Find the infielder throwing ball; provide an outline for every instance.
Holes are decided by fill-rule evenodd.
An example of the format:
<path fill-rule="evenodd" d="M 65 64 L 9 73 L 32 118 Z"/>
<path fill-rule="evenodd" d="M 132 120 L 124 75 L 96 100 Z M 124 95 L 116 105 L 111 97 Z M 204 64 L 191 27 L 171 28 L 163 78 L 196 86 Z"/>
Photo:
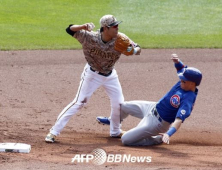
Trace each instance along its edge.
<path fill-rule="evenodd" d="M 165 94 L 158 102 L 142 101 L 134 101 L 124 102 L 121 106 L 121 115 L 120 119 L 122 120 L 129 115 L 142 119 L 138 125 L 134 128 L 128 131 L 122 136 L 121 140 L 124 145 L 137 146 L 153 145 L 162 143 L 163 142 L 169 144 L 170 138 L 180 127 L 183 122 L 189 117 L 193 108 L 198 92 L 197 86 L 199 86 L 201 82 L 202 78 L 202 73 L 197 69 L 192 67 L 188 67 L 183 64 L 179 59 L 177 55 L 173 53 L 172 60 L 175 64 L 180 81 L 175 84 L 170 91 Z M 109 119 L 105 117 L 97 117 L 97 121 L 98 121 L 104 124 L 109 124 Z"/>
<path fill-rule="evenodd" d="M 140 47 L 125 35 L 125 34 L 118 32 L 118 25 L 123 21 L 117 21 L 115 17 L 111 15 L 105 15 L 100 19 L 100 23 L 101 27 L 99 31 L 95 32 L 91 30 L 95 27 L 93 23 L 88 23 L 81 25 L 71 25 L 66 29 L 67 33 L 79 41 L 82 45 L 83 50 L 87 63 L 84 68 L 81 76 L 81 80 L 79 86 L 78 91 L 74 100 L 68 105 L 64 109 L 59 115 L 55 124 L 50 130 L 50 133 L 46 136 L 45 141 L 53 143 L 55 141 L 55 137 L 60 134 L 62 130 L 68 122 L 70 118 L 82 108 L 86 104 L 93 93 L 102 85 L 110 98 L 111 106 L 110 132 L 110 136 L 115 137 L 121 137 L 122 131 L 120 127 L 120 123 L 119 119 L 120 115 L 120 104 L 124 102 L 124 97 L 122 93 L 122 89 L 120 84 L 116 70 L 115 71 L 114 66 L 121 54 L 127 55 L 139 55 L 141 51 Z"/>

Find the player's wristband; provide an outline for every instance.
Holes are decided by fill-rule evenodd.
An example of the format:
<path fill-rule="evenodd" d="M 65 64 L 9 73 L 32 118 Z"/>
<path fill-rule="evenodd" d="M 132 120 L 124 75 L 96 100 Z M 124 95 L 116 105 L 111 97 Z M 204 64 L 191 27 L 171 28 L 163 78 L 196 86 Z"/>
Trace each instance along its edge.
<path fill-rule="evenodd" d="M 135 47 L 134 50 L 133 54 L 135 55 L 137 53 L 137 49 Z"/>
<path fill-rule="evenodd" d="M 177 131 L 175 127 L 170 127 L 170 128 L 166 133 L 170 136 L 171 136 Z"/>
<path fill-rule="evenodd" d="M 72 36 L 76 33 L 69 28 L 74 24 L 70 24 L 68 28 L 66 28 L 66 32 Z"/>
<path fill-rule="evenodd" d="M 177 70 L 180 70 L 185 67 L 185 66 L 182 61 L 179 61 L 179 63 L 175 63 L 175 66 Z"/>

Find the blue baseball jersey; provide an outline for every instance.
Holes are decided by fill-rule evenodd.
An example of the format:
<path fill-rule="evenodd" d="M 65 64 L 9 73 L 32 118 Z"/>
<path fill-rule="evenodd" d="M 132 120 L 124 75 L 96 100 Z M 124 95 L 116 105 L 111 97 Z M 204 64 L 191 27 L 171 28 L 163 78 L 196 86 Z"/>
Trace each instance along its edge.
<path fill-rule="evenodd" d="M 198 89 L 196 88 L 195 92 L 191 91 L 186 91 L 182 89 L 180 85 L 181 84 L 180 80 L 179 82 L 177 82 L 167 94 L 159 100 L 156 106 L 157 111 L 162 119 L 170 123 L 174 122 L 176 118 L 180 118 L 183 123 L 185 119 L 190 116 L 198 93 Z M 176 70 L 177 68 L 177 73 L 183 72 L 184 68 L 185 67 L 181 61 L 177 64 L 175 64 Z"/>

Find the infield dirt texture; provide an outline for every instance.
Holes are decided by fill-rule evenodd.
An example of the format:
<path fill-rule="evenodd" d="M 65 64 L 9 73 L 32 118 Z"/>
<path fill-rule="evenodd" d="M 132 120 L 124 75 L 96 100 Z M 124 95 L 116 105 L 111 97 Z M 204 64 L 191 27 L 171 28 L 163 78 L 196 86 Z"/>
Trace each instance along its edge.
<path fill-rule="evenodd" d="M 157 101 L 165 94 L 178 79 L 176 71 L 170 58 L 172 53 L 177 53 L 182 60 L 189 66 L 195 67 L 201 70 L 203 74 L 203 80 L 199 88 L 199 92 L 194 109 L 191 115 L 184 123 L 181 128 L 172 138 L 169 145 L 163 144 L 158 146 L 144 147 L 127 147 L 122 145 L 120 139 L 114 139 L 109 137 L 109 127 L 100 125 L 95 120 L 96 116 L 109 116 L 110 108 L 108 97 L 102 88 L 98 89 L 91 98 L 87 106 L 83 108 L 80 112 L 74 115 L 59 137 L 56 143 L 52 144 L 48 144 L 44 142 L 44 138 L 55 121 L 60 112 L 75 96 L 79 83 L 81 73 L 85 64 L 85 60 L 83 55 L 82 50 L 48 51 L 0 51 L 0 71 L 1 75 L 0 84 L 0 108 L 1 112 L 0 127 L 1 131 L 0 142 L 15 142 L 31 144 L 32 148 L 30 154 L 8 153 L 0 153 L 0 169 L 20 170 L 43 169 L 57 170 L 90 169 L 150 169 L 154 170 L 163 169 L 195 169 L 202 170 L 221 169 L 222 165 L 222 135 L 221 131 L 222 119 L 221 109 L 222 107 L 222 98 L 221 94 L 222 84 L 222 49 L 149 49 L 143 50 L 141 55 L 128 57 L 122 56 L 116 66 L 120 81 L 122 85 L 125 100 L 144 100 Z M 70 163 L 75 154 L 86 154 L 97 148 L 102 148 L 109 154 L 130 154 L 134 156 L 152 156 L 152 163 L 106 163 L 100 166 L 89 163 Z M 128 130 L 136 125 L 140 120 L 130 117 L 122 124 L 122 130 Z"/>

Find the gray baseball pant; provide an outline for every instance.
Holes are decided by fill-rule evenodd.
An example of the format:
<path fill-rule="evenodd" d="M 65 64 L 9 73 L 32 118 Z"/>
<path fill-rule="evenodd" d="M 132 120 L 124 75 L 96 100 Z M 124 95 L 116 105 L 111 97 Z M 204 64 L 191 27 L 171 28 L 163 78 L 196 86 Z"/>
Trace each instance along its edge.
<path fill-rule="evenodd" d="M 128 131 L 123 135 L 121 139 L 123 144 L 125 145 L 134 146 L 142 146 L 153 145 L 162 143 L 162 136 L 158 134 L 160 133 L 164 133 L 169 129 L 170 125 L 171 124 L 163 120 L 161 121 L 154 115 L 153 111 L 156 105 L 156 102 L 142 101 L 130 101 L 128 102 L 124 102 L 121 106 L 121 120 L 125 119 L 128 115 L 129 115 L 142 119 L 138 125 L 134 128 Z"/>

